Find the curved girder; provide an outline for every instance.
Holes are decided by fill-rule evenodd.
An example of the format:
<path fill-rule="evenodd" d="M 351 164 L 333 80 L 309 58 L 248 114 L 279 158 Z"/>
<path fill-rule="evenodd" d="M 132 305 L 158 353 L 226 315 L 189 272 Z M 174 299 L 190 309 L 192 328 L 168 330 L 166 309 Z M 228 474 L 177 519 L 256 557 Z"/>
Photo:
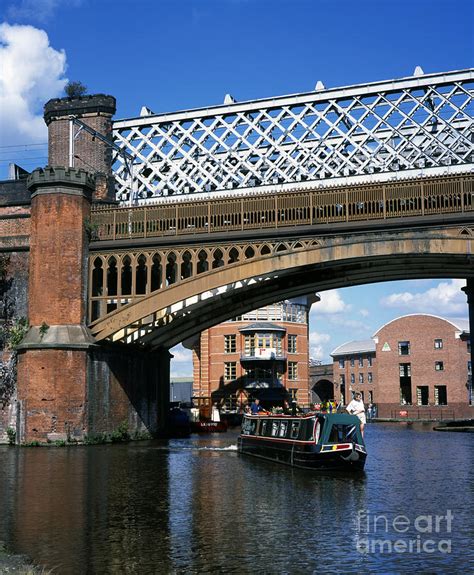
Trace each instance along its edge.
<path fill-rule="evenodd" d="M 98 341 L 105 339 L 120 340 L 126 328 L 136 336 L 130 340 L 147 345 L 169 347 L 205 328 L 265 304 L 314 291 L 346 286 L 399 279 L 435 277 L 466 277 L 474 275 L 470 239 L 459 235 L 459 230 L 417 230 L 388 234 L 365 234 L 352 237 L 350 242 L 342 243 L 336 239 L 332 244 L 243 262 L 171 285 L 166 290 L 154 293 L 122 308 L 91 326 L 92 332 Z"/>

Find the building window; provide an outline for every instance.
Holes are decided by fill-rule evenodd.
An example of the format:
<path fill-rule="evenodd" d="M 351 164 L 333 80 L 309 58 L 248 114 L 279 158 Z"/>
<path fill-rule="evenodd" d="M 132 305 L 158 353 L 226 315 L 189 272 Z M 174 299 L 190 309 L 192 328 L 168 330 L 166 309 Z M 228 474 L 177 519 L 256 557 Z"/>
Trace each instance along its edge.
<path fill-rule="evenodd" d="M 339 369 L 344 369 L 345 365 L 345 360 L 343 359 L 339 359 Z"/>
<path fill-rule="evenodd" d="M 399 373 L 400 377 L 411 377 L 411 364 L 409 363 L 405 363 L 407 364 L 399 364 Z"/>
<path fill-rule="evenodd" d="M 471 365 L 471 361 L 468 361 L 467 364 L 468 375 L 472 375 Z"/>
<path fill-rule="evenodd" d="M 403 356 L 408 355 L 410 355 L 410 342 L 408 341 L 401 341 L 399 342 L 398 343 L 398 347 L 399 355 Z"/>
<path fill-rule="evenodd" d="M 370 390 L 368 392 L 368 401 L 371 405 L 373 402 L 373 392 L 374 391 Z"/>
<path fill-rule="evenodd" d="M 351 380 L 351 384 L 354 384 L 355 382 L 355 375 L 356 374 L 352 373 L 350 375 Z"/>
<path fill-rule="evenodd" d="M 467 352 L 470 353 L 471 353 L 471 344 L 469 339 L 467 342 Z"/>
<path fill-rule="evenodd" d="M 373 377 L 372 372 L 368 372 L 367 375 L 367 379 L 369 384 L 373 383 Z"/>
<path fill-rule="evenodd" d="M 345 385 L 345 375 L 343 374 L 341 374 L 339 380 L 340 386 Z"/>
<path fill-rule="evenodd" d="M 288 353 L 297 353 L 297 336 L 295 335 L 289 334 L 288 337 Z"/>
<path fill-rule="evenodd" d="M 417 405 L 428 405 L 429 395 L 429 390 L 428 386 L 417 386 Z"/>
<path fill-rule="evenodd" d="M 435 370 L 438 371 L 443 371 L 444 369 L 444 365 L 443 361 L 436 361 L 435 364 Z"/>
<path fill-rule="evenodd" d="M 358 375 L 359 383 L 362 384 L 364 383 L 364 375 L 363 373 L 359 373 Z"/>
<path fill-rule="evenodd" d="M 225 362 L 224 365 L 224 380 L 227 381 L 235 380 L 236 378 L 236 362 Z"/>
<path fill-rule="evenodd" d="M 230 335 L 225 335 L 224 338 L 224 349 L 225 353 L 235 353 L 236 351 L 236 337 L 235 333 Z"/>
<path fill-rule="evenodd" d="M 297 380 L 298 376 L 298 366 L 297 362 L 288 362 L 288 379 L 291 380 Z"/>
<path fill-rule="evenodd" d="M 444 385 L 437 385 L 435 386 L 434 387 L 434 399 L 435 405 L 447 405 L 447 387 Z"/>
<path fill-rule="evenodd" d="M 359 356 L 358 361 L 358 363 L 359 367 L 363 367 L 363 356 Z"/>
<path fill-rule="evenodd" d="M 442 349 L 443 347 L 443 340 L 441 339 L 434 339 L 434 349 Z"/>
<path fill-rule="evenodd" d="M 368 367 L 372 367 L 372 363 L 373 359 L 372 356 L 368 356 L 367 359 L 367 363 Z"/>
<path fill-rule="evenodd" d="M 350 360 L 350 366 L 353 367 L 354 367 L 355 363 L 355 361 L 354 357 L 351 357 Z"/>

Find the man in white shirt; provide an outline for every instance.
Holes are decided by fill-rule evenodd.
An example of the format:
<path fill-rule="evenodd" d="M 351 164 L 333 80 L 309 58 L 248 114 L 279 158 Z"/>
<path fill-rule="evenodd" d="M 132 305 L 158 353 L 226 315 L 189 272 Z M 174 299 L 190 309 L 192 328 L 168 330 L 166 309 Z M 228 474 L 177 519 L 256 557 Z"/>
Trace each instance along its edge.
<path fill-rule="evenodd" d="M 360 427 L 362 436 L 364 436 L 364 428 L 366 423 L 366 419 L 365 408 L 362 398 L 361 393 L 356 392 L 353 399 L 351 401 L 346 407 L 346 411 L 351 414 L 355 415 L 359 418 L 360 422 Z"/>

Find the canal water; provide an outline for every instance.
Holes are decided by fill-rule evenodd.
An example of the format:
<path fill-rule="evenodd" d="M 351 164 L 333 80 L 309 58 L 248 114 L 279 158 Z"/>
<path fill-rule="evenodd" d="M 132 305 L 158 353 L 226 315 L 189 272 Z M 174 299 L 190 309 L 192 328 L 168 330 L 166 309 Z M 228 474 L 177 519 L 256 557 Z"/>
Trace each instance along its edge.
<path fill-rule="evenodd" d="M 474 434 L 432 432 L 432 425 L 374 424 L 367 426 L 366 438 L 369 455 L 364 476 L 323 476 L 240 455 L 236 451 L 237 431 L 187 439 L 71 448 L 14 448 L 0 445 L 0 538 L 17 553 L 24 553 L 56 574 L 280 573 L 377 574 L 446 574 L 474 573 Z"/>

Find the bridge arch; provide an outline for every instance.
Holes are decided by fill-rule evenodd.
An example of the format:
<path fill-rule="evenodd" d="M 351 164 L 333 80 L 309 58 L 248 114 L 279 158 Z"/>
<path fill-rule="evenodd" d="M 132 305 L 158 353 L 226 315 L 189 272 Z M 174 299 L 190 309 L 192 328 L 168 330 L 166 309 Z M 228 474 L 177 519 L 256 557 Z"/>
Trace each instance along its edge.
<path fill-rule="evenodd" d="M 165 290 L 150 294 L 91 324 L 92 333 L 98 341 L 108 340 L 139 344 L 152 347 L 170 347 L 211 326 L 268 303 L 317 291 L 370 283 L 407 279 L 470 277 L 474 275 L 470 236 L 462 234 L 456 229 L 427 229 L 392 232 L 376 232 L 353 235 L 344 242 L 336 237 L 317 242 L 303 249 L 281 252 L 275 251 L 270 255 L 235 262 L 231 265 L 212 268 L 207 272 L 168 286 Z"/>

